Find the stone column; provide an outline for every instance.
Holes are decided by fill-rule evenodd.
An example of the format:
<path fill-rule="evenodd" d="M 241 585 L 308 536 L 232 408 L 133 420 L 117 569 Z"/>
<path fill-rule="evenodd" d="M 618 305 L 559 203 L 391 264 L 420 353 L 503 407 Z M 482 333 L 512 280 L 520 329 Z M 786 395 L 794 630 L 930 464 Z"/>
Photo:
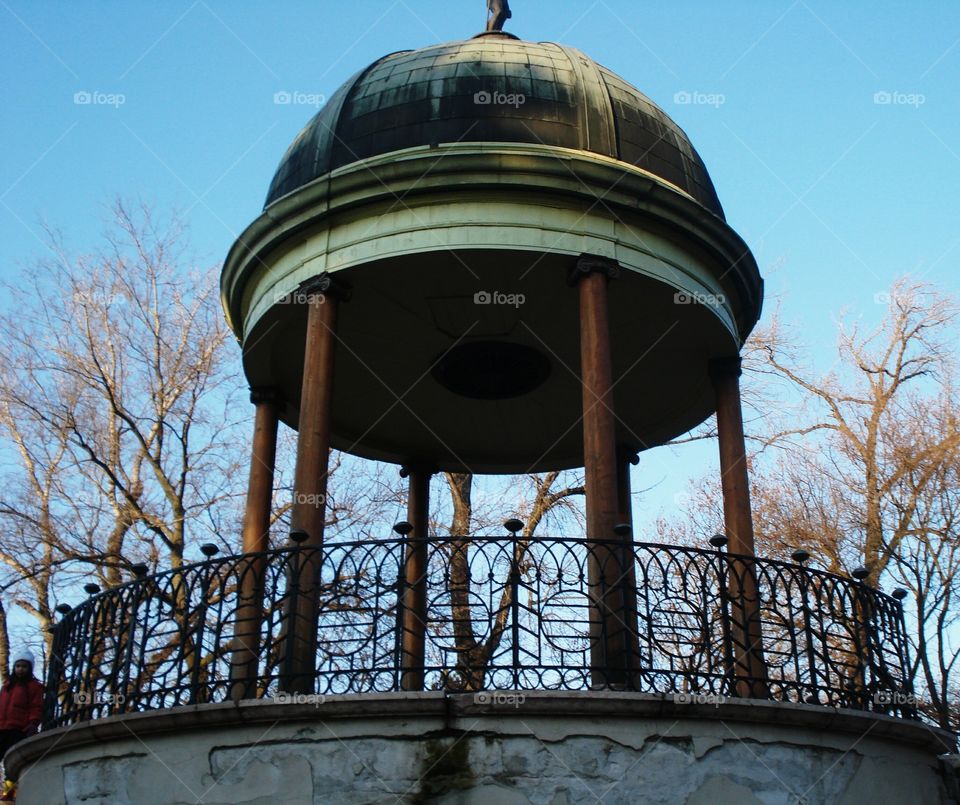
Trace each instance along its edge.
<path fill-rule="evenodd" d="M 632 506 L 630 468 L 639 463 L 638 454 L 631 448 L 621 445 L 617 449 L 618 482 L 617 487 L 618 511 L 618 522 L 615 530 L 624 543 L 623 547 L 625 570 L 623 578 L 624 612 L 624 620 L 627 631 L 626 639 L 630 674 L 629 689 L 640 690 L 640 678 L 638 673 L 640 666 L 639 628 L 637 604 L 636 556 L 633 545 L 635 538 L 632 529 Z"/>
<path fill-rule="evenodd" d="M 231 695 L 234 700 L 257 697 L 257 684 L 262 619 L 266 558 L 262 553 L 269 549 L 269 534 L 278 427 L 278 399 L 273 389 L 251 389 L 251 402 L 256 406 L 253 443 L 242 539 L 244 554 L 261 554 L 243 558 L 237 567 L 239 589 L 231 666 Z"/>
<path fill-rule="evenodd" d="M 710 373 L 716 395 L 718 437 L 725 526 L 728 552 L 748 557 L 755 557 L 754 539 L 739 384 L 741 365 L 739 357 L 725 359 L 715 359 L 710 362 Z M 730 560 L 729 564 L 730 628 L 733 646 L 734 675 L 738 696 L 767 697 L 766 670 L 763 654 L 760 604 L 755 564 L 749 561 Z"/>
<path fill-rule="evenodd" d="M 619 517 L 618 490 L 618 468 L 613 407 L 611 353 L 608 318 L 607 284 L 620 273 L 616 262 L 585 255 L 578 259 L 572 278 L 579 288 L 581 355 L 581 378 L 583 389 L 583 428 L 589 584 L 591 603 L 591 656 L 592 686 L 622 688 L 627 685 L 629 664 L 623 585 L 625 572 L 623 551 L 613 541 L 618 540 L 615 530 Z"/>
<path fill-rule="evenodd" d="M 315 673 L 321 548 L 323 544 L 332 411 L 334 362 L 338 303 L 346 297 L 346 288 L 326 272 L 303 283 L 296 293 L 296 299 L 305 303 L 308 309 L 300 406 L 291 530 L 306 533 L 300 558 L 296 565 L 296 601 L 288 610 L 287 627 L 285 631 L 283 689 L 295 693 L 309 693 L 313 691 Z"/>
<path fill-rule="evenodd" d="M 404 592 L 402 601 L 401 678 L 401 690 L 421 691 L 424 686 L 425 642 L 427 614 L 427 540 L 429 536 L 429 489 L 432 472 L 421 466 L 412 466 L 404 470 L 409 478 L 408 507 L 408 522 L 413 526 L 407 537 L 403 569 L 404 581 Z"/>

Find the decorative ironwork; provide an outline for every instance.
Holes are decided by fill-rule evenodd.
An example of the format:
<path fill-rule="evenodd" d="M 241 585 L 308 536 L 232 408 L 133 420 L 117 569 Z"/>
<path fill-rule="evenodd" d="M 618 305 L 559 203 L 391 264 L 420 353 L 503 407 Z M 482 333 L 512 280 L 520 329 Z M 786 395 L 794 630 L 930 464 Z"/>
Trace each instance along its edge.
<path fill-rule="evenodd" d="M 558 538 L 527 540 L 515 533 L 508 536 L 427 539 L 425 667 L 403 667 L 403 600 L 409 576 L 403 569 L 413 538 L 331 544 L 320 549 L 298 546 L 264 553 L 211 559 L 102 591 L 63 615 L 55 630 L 46 706 L 48 728 L 109 715 L 242 698 L 270 698 L 285 690 L 298 635 L 315 636 L 314 692 L 321 695 L 402 690 L 403 674 L 415 671 L 427 690 L 619 690 L 732 697 L 744 689 L 766 691 L 769 699 L 880 711 L 914 719 L 901 602 L 851 579 L 789 563 L 735 556 L 723 552 L 657 544 Z M 730 590 L 758 589 L 766 678 L 750 679 L 738 662 L 745 648 L 736 644 L 744 612 L 757 610 L 730 594 Z M 617 654 L 623 668 L 598 667 L 594 644 L 609 645 L 602 626 L 617 622 L 628 650 Z M 304 568 L 318 568 L 318 608 L 314 623 L 297 623 Z M 636 579 L 635 589 L 617 591 L 591 588 L 590 578 Z M 590 555 L 596 561 L 621 563 L 616 574 L 589 575 Z M 636 602 L 636 613 L 599 613 L 610 600 Z M 757 579 L 752 588 L 742 583 L 745 573 Z"/>

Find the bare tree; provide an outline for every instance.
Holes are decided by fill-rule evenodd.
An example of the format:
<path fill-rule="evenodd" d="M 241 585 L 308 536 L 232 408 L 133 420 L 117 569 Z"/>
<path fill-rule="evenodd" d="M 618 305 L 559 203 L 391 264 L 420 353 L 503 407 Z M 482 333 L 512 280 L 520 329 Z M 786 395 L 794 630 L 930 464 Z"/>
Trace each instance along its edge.
<path fill-rule="evenodd" d="M 4 561 L 13 602 L 45 628 L 50 624 L 56 596 L 82 579 L 112 586 L 125 580 L 132 563 L 178 567 L 183 564 L 189 542 L 237 533 L 238 460 L 237 431 L 231 419 L 231 395 L 243 388 L 227 352 L 228 332 L 218 308 L 216 269 L 195 270 L 184 255 L 185 237 L 177 220 L 161 224 L 146 206 L 135 209 L 117 201 L 103 252 L 92 256 L 71 258 L 55 232 L 48 233 L 52 256 L 8 289 L 10 303 L 0 319 L 5 350 L 0 358 L 0 427 L 8 445 L 0 493 L 0 560 Z"/>
<path fill-rule="evenodd" d="M 471 602 L 472 580 L 470 551 L 473 532 L 491 526 L 490 522 L 476 517 L 472 495 L 474 478 L 472 474 L 444 473 L 451 496 L 452 512 L 449 527 L 451 540 L 446 543 L 448 567 L 451 617 L 457 656 L 457 678 L 450 683 L 463 690 L 482 690 L 487 669 L 503 638 L 513 597 L 511 584 L 505 583 L 498 602 L 491 613 L 491 623 L 483 624 L 486 640 L 477 635 L 475 628 L 477 617 Z M 533 563 L 528 551 L 535 531 L 549 515 L 573 514 L 576 520 L 577 508 L 570 505 L 570 500 L 585 493 L 581 479 L 560 487 L 561 473 L 555 471 L 546 474 L 526 476 L 533 489 L 517 513 L 525 518 L 524 527 L 511 547 L 509 574 L 519 574 L 531 570 Z"/>
<path fill-rule="evenodd" d="M 899 539 L 888 576 L 909 590 L 914 611 L 915 635 L 912 670 L 919 678 L 925 692 L 923 707 L 943 727 L 956 730 L 960 725 L 960 646 L 960 510 L 960 447 L 954 446 L 951 454 L 943 455 L 929 446 L 942 441 L 944 430 L 957 430 L 956 403 L 942 406 L 943 400 L 937 400 L 925 407 L 919 400 L 914 412 L 914 427 L 911 441 L 901 445 L 901 460 L 907 465 L 890 492 L 889 507 L 898 524 L 894 532 Z"/>
<path fill-rule="evenodd" d="M 750 349 L 753 359 L 746 382 L 774 386 L 778 380 L 803 401 L 786 416 L 773 414 L 751 434 L 758 449 L 752 460 L 751 482 L 758 554 L 787 559 L 794 548 L 804 548 L 827 570 L 846 575 L 862 564 L 869 570 L 868 584 L 905 587 L 913 594 L 908 618 L 914 650 L 914 673 L 924 689 L 924 708 L 944 726 L 958 726 L 955 698 L 960 647 L 956 632 L 956 603 L 960 594 L 960 537 L 956 513 L 960 510 L 960 405 L 955 348 L 957 308 L 953 300 L 929 287 L 901 280 L 892 287 L 885 317 L 873 331 L 841 325 L 834 369 L 820 376 L 806 365 L 793 337 L 776 320 L 754 338 Z M 716 525 L 718 492 L 711 478 L 704 480 L 694 496 L 700 520 L 691 525 L 661 524 L 666 537 L 687 539 Z"/>
<path fill-rule="evenodd" d="M 834 372 L 817 379 L 810 378 L 789 359 L 774 339 L 764 347 L 769 365 L 805 394 L 812 405 L 807 420 L 799 426 L 766 435 L 766 441 L 781 446 L 794 444 L 794 436 L 822 435 L 828 452 L 808 453 L 806 477 L 814 472 L 835 491 L 830 506 L 842 516 L 834 542 L 835 564 L 843 564 L 839 557 L 846 551 L 864 563 L 870 572 L 868 581 L 876 585 L 914 525 L 915 506 L 907 500 L 899 512 L 893 505 L 892 494 L 910 472 L 922 467 L 916 478 L 915 501 L 936 475 L 936 469 L 954 458 L 960 442 L 957 426 L 954 357 L 947 345 L 957 313 L 954 301 L 925 287 L 900 281 L 891 289 L 889 311 L 880 327 L 864 335 L 858 326 L 841 327 L 837 359 L 844 373 Z"/>

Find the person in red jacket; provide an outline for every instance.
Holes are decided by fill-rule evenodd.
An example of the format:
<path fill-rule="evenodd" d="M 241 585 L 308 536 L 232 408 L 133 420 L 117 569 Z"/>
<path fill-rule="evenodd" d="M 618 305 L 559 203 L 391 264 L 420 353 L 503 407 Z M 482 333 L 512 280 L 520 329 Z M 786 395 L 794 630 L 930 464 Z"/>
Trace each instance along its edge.
<path fill-rule="evenodd" d="M 0 758 L 13 745 L 27 737 L 36 733 L 41 722 L 44 691 L 43 685 L 33 676 L 34 656 L 28 651 L 22 651 L 14 657 L 13 672 L 7 682 L 0 687 Z"/>

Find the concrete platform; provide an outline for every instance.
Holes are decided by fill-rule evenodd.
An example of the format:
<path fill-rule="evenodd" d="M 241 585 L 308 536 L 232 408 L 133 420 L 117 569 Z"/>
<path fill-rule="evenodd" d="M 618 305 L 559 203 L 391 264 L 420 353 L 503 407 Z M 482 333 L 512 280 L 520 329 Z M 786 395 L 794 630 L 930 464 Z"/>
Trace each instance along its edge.
<path fill-rule="evenodd" d="M 955 736 L 943 730 L 878 714 L 765 701 L 618 693 L 490 692 L 455 695 L 431 693 L 304 697 L 196 706 L 114 717 L 45 732 L 22 743 L 7 756 L 7 769 L 20 778 L 20 805 L 71 805 L 75 803 L 187 803 L 263 805 L 270 803 L 491 803 L 551 805 L 582 803 L 744 805 L 791 803 L 951 803 L 957 780 L 941 756 L 956 751 Z"/>

